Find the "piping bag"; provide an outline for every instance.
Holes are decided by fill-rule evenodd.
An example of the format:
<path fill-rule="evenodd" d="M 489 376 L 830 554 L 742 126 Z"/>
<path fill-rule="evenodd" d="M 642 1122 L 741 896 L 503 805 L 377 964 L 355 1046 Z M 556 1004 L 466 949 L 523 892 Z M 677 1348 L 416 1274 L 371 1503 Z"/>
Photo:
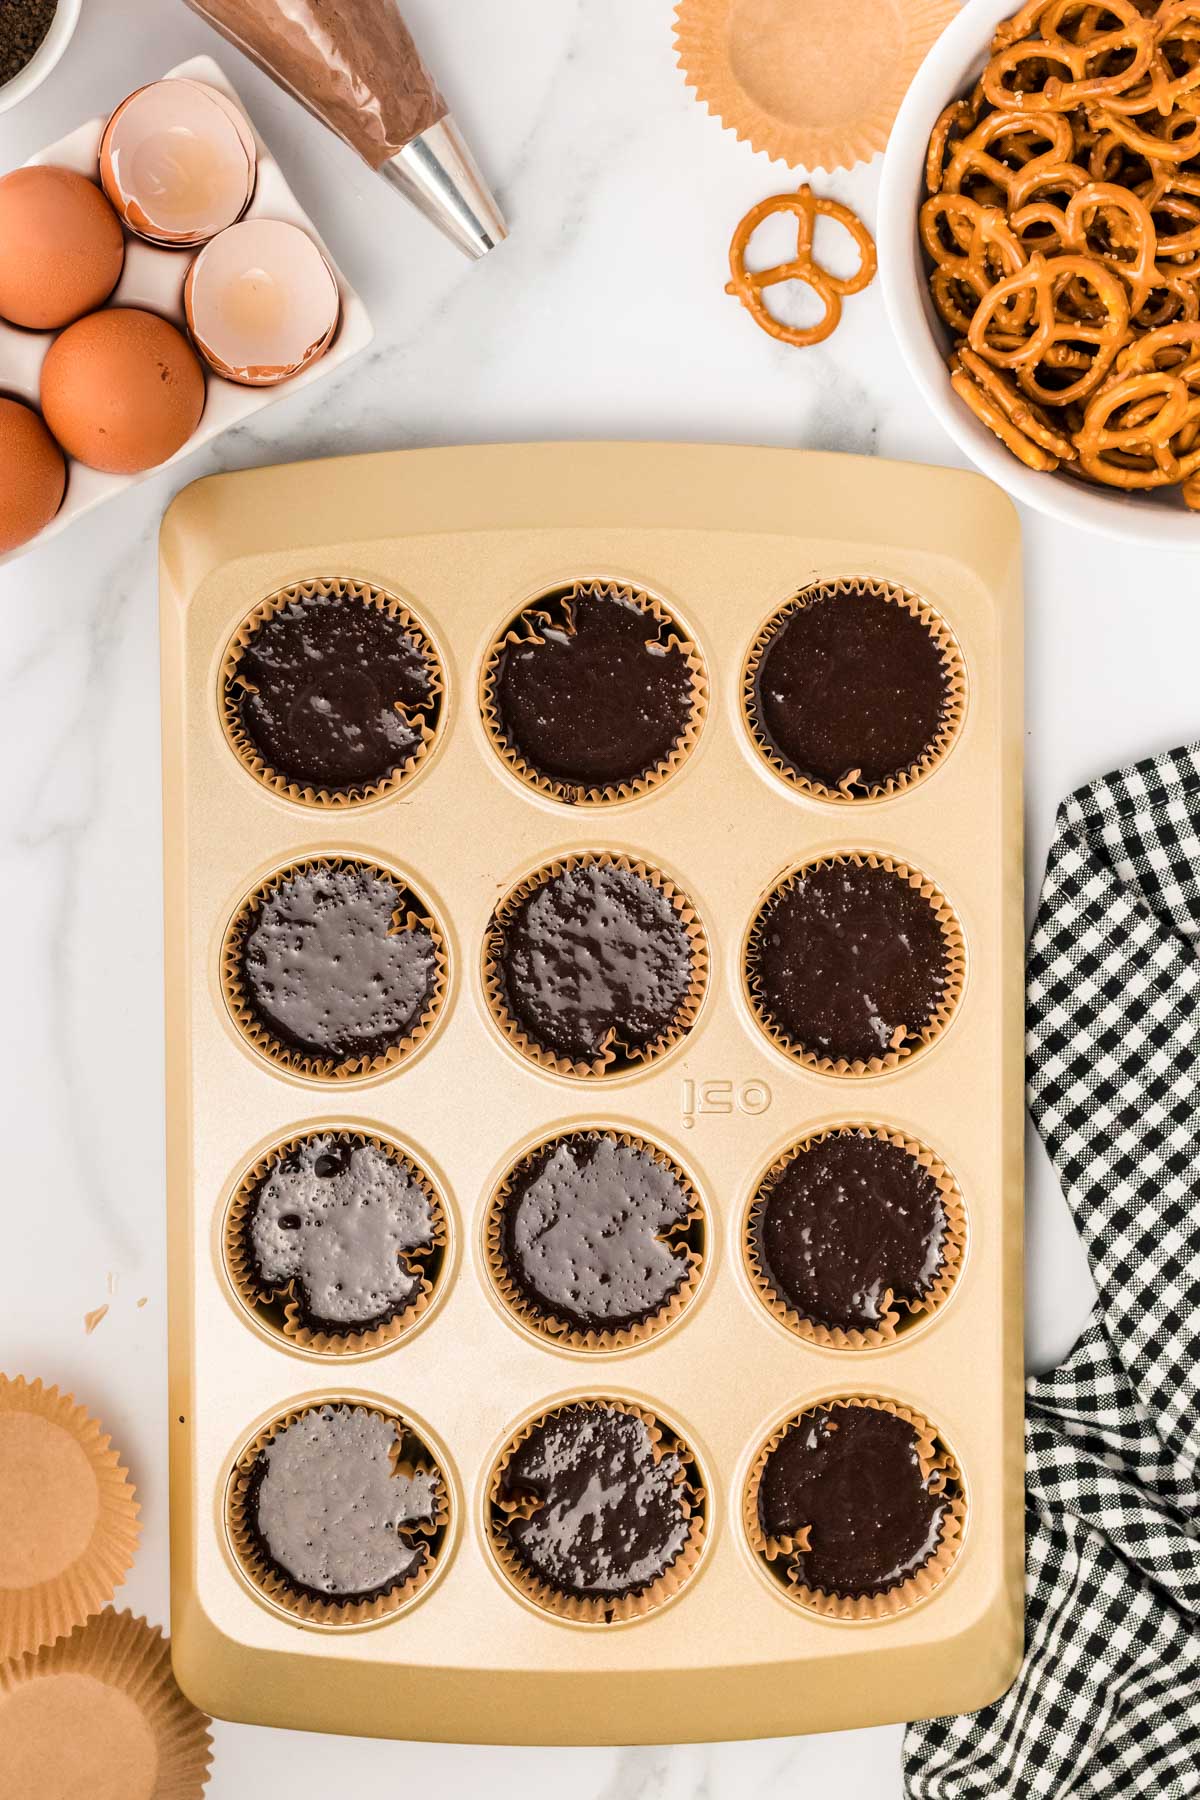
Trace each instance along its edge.
<path fill-rule="evenodd" d="M 471 257 L 481 257 L 507 236 L 506 224 L 405 24 L 395 0 L 186 0 L 187 4 L 326 125 Z"/>

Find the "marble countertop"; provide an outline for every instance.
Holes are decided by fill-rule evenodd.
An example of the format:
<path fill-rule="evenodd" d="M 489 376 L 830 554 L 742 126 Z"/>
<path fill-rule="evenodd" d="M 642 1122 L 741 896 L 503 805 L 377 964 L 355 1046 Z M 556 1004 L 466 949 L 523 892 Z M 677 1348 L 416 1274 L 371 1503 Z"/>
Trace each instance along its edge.
<path fill-rule="evenodd" d="M 469 265 L 334 141 L 174 0 L 84 0 L 82 25 L 62 64 L 37 96 L 0 119 L 1 170 L 189 55 L 214 51 L 376 321 L 375 344 L 328 382 L 280 403 L 0 571 L 0 929 L 15 951 L 5 979 L 3 1189 L 7 1242 L 0 1282 L 0 1368 L 37 1373 L 86 1398 L 128 1456 L 143 1504 L 144 1545 L 119 1601 L 165 1623 L 168 1614 L 159 743 L 155 547 L 161 510 L 178 486 L 216 469 L 381 448 L 525 438 L 654 438 L 815 447 L 953 465 L 958 459 L 901 368 L 877 287 L 848 302 L 841 329 L 826 346 L 795 353 L 760 335 L 723 291 L 729 233 L 749 204 L 788 185 L 788 172 L 739 144 L 691 100 L 673 63 L 669 0 L 406 1 L 411 21 L 508 213 L 514 236 L 482 265 Z M 1060 796 L 1091 775 L 1196 735 L 1200 586 L 1195 558 L 1130 550 L 1025 517 L 1028 637 L 1028 852 L 1032 904 Z M 788 1796 L 833 1786 L 849 1800 L 899 1796 L 899 1729 L 739 1745 L 653 1750 L 504 1750 L 359 1742 L 217 1724 L 212 1800 L 239 1800 L 272 1784 L 294 1800 L 395 1783 L 458 1800 L 486 1791 L 493 1800 L 666 1800 Z M 1027 1357 L 1040 1368 L 1064 1353 L 1090 1307 L 1090 1280 L 1067 1213 L 1039 1146 L 1030 1143 Z M 874 220 L 879 162 L 819 183 Z M 109 1309 L 89 1334 L 84 1315 Z"/>

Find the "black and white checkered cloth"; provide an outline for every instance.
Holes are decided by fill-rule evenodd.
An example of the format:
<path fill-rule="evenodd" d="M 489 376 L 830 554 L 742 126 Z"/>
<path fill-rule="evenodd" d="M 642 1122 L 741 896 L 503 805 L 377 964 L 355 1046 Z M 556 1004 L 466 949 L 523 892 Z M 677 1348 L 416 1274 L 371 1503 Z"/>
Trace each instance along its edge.
<path fill-rule="evenodd" d="M 1026 1455 L 1027 1565 L 1026 1655 L 1019 1677 L 1004 1698 L 976 1714 L 914 1724 L 904 1738 L 906 1789 L 913 1800 L 1066 1800 L 1177 1800 L 1200 1794 L 1200 743 L 1109 776 L 1073 795 L 1062 805 L 1028 956 L 1028 1102 L 1086 1246 L 1100 1298 L 1091 1323 L 1063 1365 L 1027 1384 Z"/>

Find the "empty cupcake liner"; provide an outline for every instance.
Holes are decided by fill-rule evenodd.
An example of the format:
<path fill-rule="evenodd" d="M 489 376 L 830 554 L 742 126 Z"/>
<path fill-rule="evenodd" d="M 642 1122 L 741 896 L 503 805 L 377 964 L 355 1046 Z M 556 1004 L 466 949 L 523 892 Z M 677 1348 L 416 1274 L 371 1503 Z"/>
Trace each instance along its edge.
<path fill-rule="evenodd" d="M 850 1396 L 815 1403 L 790 1416 L 771 1435 L 755 1457 L 743 1496 L 743 1525 L 752 1551 L 782 1592 L 798 1605 L 829 1618 L 847 1621 L 879 1620 L 895 1616 L 927 1598 L 944 1581 L 959 1552 L 966 1519 L 966 1503 L 958 1461 L 940 1439 L 934 1426 L 922 1415 L 899 1403 L 871 1396 Z M 908 1423 L 917 1435 L 917 1454 L 923 1481 L 947 1502 L 940 1526 L 938 1543 L 929 1560 L 898 1586 L 884 1592 L 861 1596 L 829 1593 L 808 1587 L 793 1571 L 792 1557 L 808 1548 L 806 1528 L 794 1536 L 776 1538 L 764 1534 L 759 1513 L 759 1488 L 768 1459 L 788 1431 L 803 1419 L 817 1412 L 866 1406 L 890 1414 Z"/>
<path fill-rule="evenodd" d="M 205 1787 L 211 1762 L 210 1720 L 185 1698 L 174 1679 L 168 1640 L 144 1619 L 108 1607 L 53 1646 L 0 1665 L 0 1764 L 15 1800 L 59 1800 L 68 1791 L 129 1800 L 195 1800 Z"/>
<path fill-rule="evenodd" d="M 562 1348 L 591 1353 L 602 1353 L 631 1347 L 659 1336 L 682 1315 L 696 1294 L 703 1275 L 706 1250 L 706 1219 L 700 1196 L 690 1178 L 670 1154 L 655 1143 L 628 1131 L 584 1124 L 544 1140 L 518 1159 L 492 1194 L 484 1218 L 484 1259 L 491 1282 L 507 1308 L 523 1325 Z M 510 1272 L 504 1246 L 504 1211 L 516 1183 L 532 1163 L 551 1146 L 571 1137 L 587 1136 L 599 1133 L 650 1157 L 673 1176 L 691 1199 L 691 1211 L 668 1235 L 671 1242 L 685 1248 L 691 1268 L 682 1282 L 651 1317 L 620 1329 L 583 1329 L 566 1319 L 541 1311 L 518 1286 Z"/>
<path fill-rule="evenodd" d="M 0 1376 L 0 1508 L 4 1542 L 0 1552 L 0 1661 L 33 1652 L 64 1637 L 106 1605 L 131 1568 L 140 1532 L 135 1490 L 108 1435 L 83 1406 L 40 1381 Z"/>
<path fill-rule="evenodd" d="M 582 580 L 543 593 L 527 604 L 491 644 L 480 676 L 479 705 L 487 737 L 503 763 L 521 782 L 549 798 L 572 805 L 612 805 L 640 797 L 660 786 L 682 766 L 695 746 L 706 716 L 709 694 L 708 676 L 698 649 L 663 602 L 648 592 L 619 582 L 599 578 Z M 504 655 L 510 645 L 542 641 L 541 632 L 550 619 L 548 608 L 560 604 L 569 611 L 572 600 L 581 595 L 604 595 L 637 607 L 653 622 L 662 645 L 678 649 L 684 656 L 692 681 L 692 705 L 688 724 L 672 752 L 636 780 L 597 786 L 575 783 L 539 771 L 508 738 L 500 710 L 498 692 Z"/>
<path fill-rule="evenodd" d="M 418 770 L 436 743 L 446 680 L 441 659 L 425 626 L 398 597 L 361 581 L 339 578 L 318 578 L 289 586 L 268 596 L 244 619 L 225 651 L 219 674 L 219 712 L 224 735 L 241 763 L 256 780 L 284 799 L 310 807 L 341 808 L 362 805 L 399 791 Z M 346 595 L 399 621 L 407 633 L 417 639 L 431 666 L 429 715 L 415 711 L 404 716 L 421 734 L 421 743 L 397 770 L 382 780 L 333 790 L 300 784 L 269 767 L 246 732 L 236 703 L 238 688 L 250 686 L 240 676 L 241 662 L 260 627 L 298 599 Z"/>
<path fill-rule="evenodd" d="M 333 1126 L 310 1129 L 275 1144 L 242 1177 L 229 1203 L 222 1233 L 223 1256 L 229 1280 L 243 1305 L 264 1327 L 293 1346 L 324 1355 L 362 1355 L 389 1347 L 408 1335 L 427 1312 L 434 1298 L 449 1242 L 448 1219 L 444 1203 L 430 1176 L 415 1158 L 395 1142 L 354 1128 Z M 340 1331 L 312 1327 L 304 1322 L 295 1280 L 276 1288 L 265 1288 L 257 1278 L 248 1241 L 250 1209 L 255 1196 L 276 1165 L 317 1135 L 348 1137 L 358 1146 L 368 1146 L 402 1166 L 424 1191 L 432 1214 L 432 1244 L 405 1253 L 416 1266 L 420 1284 L 410 1303 L 389 1321 L 369 1327 L 348 1326 Z"/>
<path fill-rule="evenodd" d="M 227 1008 L 240 1033 L 257 1053 L 276 1066 L 311 1080 L 342 1081 L 368 1078 L 394 1068 L 409 1058 L 431 1031 L 443 1008 L 448 980 L 448 953 L 442 929 L 403 875 L 392 869 L 359 856 L 333 854 L 297 859 L 258 884 L 239 905 L 227 929 L 221 950 L 221 985 Z M 350 865 L 366 872 L 370 877 L 392 883 L 402 895 L 392 922 L 396 931 L 426 930 L 433 940 L 435 957 L 432 988 L 421 1013 L 406 1035 L 377 1056 L 358 1055 L 340 1059 L 307 1055 L 283 1043 L 257 1018 L 243 984 L 240 952 L 260 907 L 289 880 L 316 870 L 332 871 Z"/>
<path fill-rule="evenodd" d="M 866 161 L 885 147 L 901 101 L 929 48 L 958 11 L 957 0 L 861 0 L 851 9 L 834 0 L 801 8 L 786 0 L 679 0 L 675 13 L 674 41 L 685 82 L 701 104 L 741 141 L 792 167 L 834 170 Z"/>
<path fill-rule="evenodd" d="M 959 645 L 943 619 L 918 594 L 892 583 L 869 576 L 816 581 L 798 592 L 766 622 L 754 640 L 743 667 L 741 688 L 743 715 L 756 748 L 774 774 L 805 795 L 826 802 L 853 804 L 897 797 L 926 778 L 946 758 L 957 739 L 966 709 L 966 668 Z M 939 648 L 946 681 L 945 717 L 934 739 L 916 762 L 882 782 L 869 783 L 859 793 L 860 771 L 852 770 L 837 788 L 792 766 L 774 744 L 759 714 L 757 683 L 762 660 L 772 640 L 792 615 L 820 595 L 830 593 L 870 594 L 903 607 L 924 623 Z"/>
<path fill-rule="evenodd" d="M 522 880 L 497 905 L 485 934 L 482 955 L 482 977 L 487 1008 L 506 1040 L 526 1058 L 548 1072 L 580 1079 L 597 1078 L 645 1067 L 666 1055 L 686 1036 L 698 1016 L 707 986 L 709 960 L 706 935 L 691 902 L 664 874 L 639 860 L 609 852 L 588 852 L 555 858 Z M 530 1038 L 509 1009 L 502 966 L 506 929 L 522 903 L 547 882 L 576 868 L 589 866 L 613 868 L 634 874 L 654 887 L 669 901 L 688 934 L 691 947 L 691 976 L 689 989 L 676 1020 L 653 1041 L 641 1047 L 626 1048 L 610 1041 L 592 1062 L 572 1061 Z"/>
<path fill-rule="evenodd" d="M 620 1397 L 599 1396 L 552 1407 L 530 1420 L 514 1434 L 492 1469 L 487 1488 L 487 1524 L 490 1547 L 501 1571 L 515 1589 L 543 1611 L 559 1619 L 584 1624 L 615 1624 L 641 1618 L 660 1608 L 681 1591 L 695 1571 L 706 1546 L 708 1499 L 702 1473 L 693 1453 L 682 1436 L 639 1403 Z M 639 1592 L 614 1598 L 568 1595 L 543 1581 L 521 1562 L 506 1535 L 506 1521 L 517 1516 L 529 1516 L 530 1502 L 515 1502 L 501 1496 L 501 1484 L 507 1464 L 536 1429 L 558 1415 L 580 1408 L 617 1409 L 641 1419 L 660 1455 L 677 1454 L 682 1462 L 681 1503 L 690 1528 L 686 1540 L 671 1567 Z"/>
<path fill-rule="evenodd" d="M 816 1073 L 858 1077 L 877 1075 L 897 1067 L 929 1047 L 942 1035 L 957 1009 L 965 983 L 966 964 L 965 941 L 956 916 L 947 899 L 927 877 L 900 860 L 870 852 L 848 852 L 819 857 L 797 867 L 775 885 L 757 908 L 746 939 L 743 959 L 745 987 L 755 1018 L 772 1043 L 788 1057 Z M 920 1030 L 916 1044 L 903 1044 L 868 1060 L 825 1057 L 797 1043 L 770 1017 L 758 980 L 756 966 L 758 933 L 766 906 L 814 868 L 839 863 L 885 869 L 918 890 L 929 903 L 940 925 L 945 951 L 945 991 L 934 1018 Z"/>
<path fill-rule="evenodd" d="M 934 1315 L 953 1290 L 965 1257 L 967 1228 L 965 1208 L 959 1185 L 938 1157 L 915 1139 L 883 1126 L 848 1123 L 805 1135 L 776 1158 L 758 1183 L 745 1218 L 741 1251 L 755 1292 L 770 1313 L 796 1335 L 820 1347 L 839 1350 L 862 1350 L 883 1347 Z M 850 1133 L 869 1136 L 902 1150 L 928 1171 L 937 1184 L 946 1219 L 941 1263 L 926 1292 L 919 1297 L 898 1299 L 889 1288 L 881 1297 L 881 1323 L 870 1331 L 827 1326 L 800 1313 L 778 1290 L 760 1254 L 758 1226 L 771 1188 L 797 1157 L 816 1144 Z"/>
<path fill-rule="evenodd" d="M 230 1543 L 245 1577 L 264 1598 L 309 1626 L 347 1627 L 389 1618 L 406 1609 L 423 1592 L 443 1562 L 450 1526 L 450 1499 L 445 1476 L 436 1457 L 413 1426 L 399 1413 L 354 1399 L 327 1396 L 304 1407 L 290 1410 L 259 1431 L 237 1458 L 226 1492 L 226 1524 Z M 268 1557 L 257 1536 L 252 1519 L 253 1481 L 258 1455 L 278 1435 L 310 1411 L 324 1405 L 356 1407 L 394 1425 L 397 1434 L 393 1460 L 396 1471 L 430 1473 L 438 1478 L 436 1518 L 406 1528 L 427 1541 L 429 1553 L 401 1583 L 370 1599 L 346 1601 L 317 1597 L 296 1587 Z"/>

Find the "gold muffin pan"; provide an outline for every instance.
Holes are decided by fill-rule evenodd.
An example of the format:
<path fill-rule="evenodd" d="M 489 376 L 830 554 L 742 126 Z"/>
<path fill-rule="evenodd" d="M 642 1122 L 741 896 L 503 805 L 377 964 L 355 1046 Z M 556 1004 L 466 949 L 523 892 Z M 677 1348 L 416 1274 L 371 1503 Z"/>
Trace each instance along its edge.
<path fill-rule="evenodd" d="M 162 538 L 174 1656 L 184 1690 L 217 1715 L 287 1726 L 474 1742 L 630 1743 L 798 1733 L 979 1707 L 1005 1687 L 1020 1655 L 1022 1575 L 1020 1249 L 1022 1117 L 1020 546 L 1012 507 L 977 476 L 803 453 L 693 447 L 576 445 L 397 453 L 212 477 L 183 492 L 166 515 Z M 769 621 L 815 580 L 880 582 L 917 599 L 955 650 L 956 730 L 931 767 L 902 792 L 833 802 L 783 779 L 762 753 L 744 703 L 744 670 Z M 294 1616 L 247 1571 L 231 1513 L 238 1465 L 263 1432 L 305 1406 L 340 1399 L 404 1418 L 435 1456 L 445 1487 L 437 1553 L 417 1590 L 367 1617 Z M 318 794 L 267 781 L 227 732 L 222 697 L 238 635 L 278 594 L 346 581 L 417 622 L 438 657 L 442 693 L 420 757 L 385 791 L 322 805 Z M 760 1182 L 797 1143 L 827 1130 L 861 1124 L 928 1153 L 958 1203 L 956 1276 L 926 1315 L 882 1343 L 814 1342 L 768 1304 L 747 1253 L 746 1226 Z M 826 1070 L 774 1043 L 757 1017 L 744 957 L 753 920 L 772 891 L 805 863 L 850 854 L 911 872 L 955 939 L 955 1003 L 943 1029 L 894 1065 Z M 641 790 L 565 802 L 511 765 L 484 704 L 489 655 L 530 605 L 581 581 L 632 591 L 683 637 L 694 660 L 695 726 L 670 768 Z M 857 1398 L 918 1419 L 961 1477 L 963 1501 L 938 1575 L 893 1608 L 816 1609 L 763 1564 L 745 1520 L 757 1458 L 783 1424 L 813 1405 Z M 651 1148 L 682 1171 L 697 1200 L 692 1278 L 651 1330 L 589 1340 L 534 1325 L 496 1279 L 487 1220 L 516 1163 L 559 1134 L 601 1129 Z M 524 1589 L 497 1549 L 494 1475 L 519 1434 L 562 1403 L 608 1398 L 637 1411 L 685 1448 L 696 1523 L 685 1564 L 649 1603 L 586 1616 Z M 399 1054 L 345 1066 L 271 1054 L 238 995 L 233 947 L 244 910 L 289 867 L 355 858 L 399 878 L 439 940 L 438 991 Z M 648 1054 L 581 1066 L 534 1054 L 500 1015 L 487 949 L 497 916 L 531 880 L 584 857 L 646 872 L 687 921 L 697 976 L 682 1027 Z M 249 1295 L 237 1251 L 236 1211 L 270 1156 L 305 1134 L 331 1130 L 392 1146 L 427 1180 L 441 1223 L 420 1306 L 383 1337 L 333 1342 L 297 1329 L 287 1298 Z"/>

